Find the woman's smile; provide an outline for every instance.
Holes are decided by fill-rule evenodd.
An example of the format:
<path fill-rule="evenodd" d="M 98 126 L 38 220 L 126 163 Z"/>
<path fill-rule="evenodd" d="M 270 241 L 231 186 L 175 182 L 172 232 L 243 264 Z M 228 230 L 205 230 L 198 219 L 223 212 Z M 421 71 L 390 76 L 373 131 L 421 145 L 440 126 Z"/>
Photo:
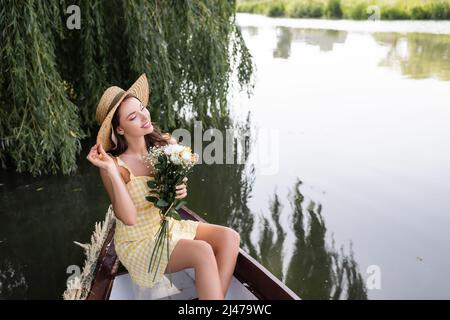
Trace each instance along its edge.
<path fill-rule="evenodd" d="M 150 125 L 150 121 L 148 121 L 144 123 L 145 124 L 140 127 L 142 128 L 149 128 L 151 124 Z"/>

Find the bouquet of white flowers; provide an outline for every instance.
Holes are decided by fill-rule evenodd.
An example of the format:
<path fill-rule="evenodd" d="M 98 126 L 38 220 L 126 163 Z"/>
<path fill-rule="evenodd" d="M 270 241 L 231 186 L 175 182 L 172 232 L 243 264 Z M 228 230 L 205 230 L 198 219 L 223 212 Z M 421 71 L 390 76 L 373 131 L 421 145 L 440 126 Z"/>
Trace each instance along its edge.
<path fill-rule="evenodd" d="M 148 155 L 144 156 L 144 161 L 152 166 L 155 172 L 155 179 L 147 182 L 150 189 L 150 194 L 145 198 L 161 210 L 161 224 L 155 236 L 156 243 L 151 256 L 148 273 L 155 269 L 155 279 L 160 262 L 164 246 L 167 246 L 167 260 L 169 260 L 169 244 L 168 237 L 171 237 L 172 227 L 168 226 L 169 221 L 168 216 L 180 221 L 181 218 L 176 210 L 183 206 L 186 202 L 176 198 L 176 186 L 181 183 L 184 178 L 198 161 L 199 157 L 197 153 L 192 153 L 190 147 L 177 144 L 171 144 L 161 147 L 150 147 Z"/>

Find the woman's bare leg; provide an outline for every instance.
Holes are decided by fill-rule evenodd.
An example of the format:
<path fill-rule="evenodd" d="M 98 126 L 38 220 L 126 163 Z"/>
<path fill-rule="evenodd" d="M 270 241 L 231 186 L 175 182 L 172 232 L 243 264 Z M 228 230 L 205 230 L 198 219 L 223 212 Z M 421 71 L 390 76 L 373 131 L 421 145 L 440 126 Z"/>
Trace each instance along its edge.
<path fill-rule="evenodd" d="M 195 283 L 199 300 L 210 299 L 219 300 L 223 300 L 224 296 L 219 276 L 218 268 L 214 252 L 210 244 L 202 240 L 179 239 L 170 257 L 165 273 L 173 273 L 188 268 L 194 268 L 195 272 Z"/>
<path fill-rule="evenodd" d="M 206 223 L 201 223 L 198 225 L 195 240 L 204 240 L 212 246 L 217 262 L 219 275 L 224 296 L 226 296 L 235 268 L 240 245 L 240 236 L 238 232 L 228 227 Z"/>

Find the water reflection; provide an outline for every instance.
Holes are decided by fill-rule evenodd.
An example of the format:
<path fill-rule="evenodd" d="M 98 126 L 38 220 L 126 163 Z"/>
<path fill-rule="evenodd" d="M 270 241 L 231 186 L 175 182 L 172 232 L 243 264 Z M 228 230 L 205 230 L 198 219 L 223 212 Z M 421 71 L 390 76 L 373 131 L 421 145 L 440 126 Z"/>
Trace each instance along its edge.
<path fill-rule="evenodd" d="M 74 239 L 85 243 L 89 239 L 95 222 L 101 220 L 105 213 L 108 203 L 98 172 L 85 161 L 85 156 L 80 156 L 79 167 L 76 174 L 72 176 L 46 176 L 34 178 L 25 174 L 18 174 L 14 172 L 0 171 L 0 180 L 2 184 L 0 191 L 0 200 L 2 204 L 0 211 L 1 222 L 0 228 L 0 275 L 8 276 L 8 270 L 14 269 L 14 274 L 18 277 L 26 279 L 26 283 L 13 290 L 2 289 L 2 298 L 29 299 L 58 299 L 64 291 L 68 274 L 66 273 L 68 265 L 77 264 L 81 266 L 84 259 L 82 250 L 73 243 Z M 86 140 L 82 155 L 86 154 L 89 144 Z M 10 279 L 10 284 L 23 282 Z"/>
<path fill-rule="evenodd" d="M 298 179 L 290 195 L 290 202 L 292 210 L 292 224 L 296 238 L 293 255 L 288 268 L 286 280 L 287 285 L 299 294 L 303 299 L 367 299 L 367 291 L 357 263 L 354 259 L 351 245 L 349 255 L 345 254 L 343 246 L 338 252 L 334 247 L 334 240 L 330 247 L 326 243 L 326 225 L 321 213 L 322 206 L 311 201 L 305 208 L 304 197 L 300 190 L 302 182 Z"/>
<path fill-rule="evenodd" d="M 286 59 L 290 57 L 291 53 L 291 48 L 292 42 L 301 42 L 313 46 L 318 46 L 321 52 L 332 51 L 336 43 L 345 43 L 347 36 L 347 32 L 334 30 L 314 29 L 301 29 L 285 27 L 276 27 L 277 37 L 277 44 L 272 57 Z"/>
<path fill-rule="evenodd" d="M 379 66 L 392 68 L 399 71 L 403 75 L 415 79 L 435 78 L 446 81 L 450 80 L 450 35 L 444 35 L 420 33 L 412 33 L 377 32 L 373 33 L 365 33 L 369 37 L 373 37 L 377 44 L 388 47 L 387 55 L 380 61 Z M 292 44 L 296 42 L 318 47 L 321 52 L 326 52 L 333 51 L 336 44 L 345 44 L 346 40 L 352 33 L 344 31 L 321 29 L 310 29 L 294 28 L 283 26 L 279 26 L 274 29 L 276 34 L 276 45 L 273 51 L 273 58 L 289 59 L 292 53 Z M 257 28 L 246 26 L 241 28 L 251 37 L 259 36 Z M 365 48 L 361 47 L 362 52 Z"/>
<path fill-rule="evenodd" d="M 275 50 L 274 48 L 273 57 L 276 58 L 281 58 L 286 59 L 290 57 L 291 51 L 292 37 L 293 37 L 291 29 L 286 27 L 279 27 L 275 30 L 277 30 L 277 42 Z"/>
<path fill-rule="evenodd" d="M 283 263 L 284 259 L 283 252 L 283 245 L 286 237 L 286 233 L 283 229 L 280 223 L 281 204 L 278 195 L 275 194 L 270 206 L 271 220 L 263 216 L 263 227 L 259 238 L 260 240 L 259 246 L 260 250 L 258 254 L 257 259 L 279 279 L 283 279 Z M 270 222 L 273 222 L 275 226 L 275 232 L 271 229 Z M 273 241 L 274 234 L 276 234 L 276 240 Z"/>
<path fill-rule="evenodd" d="M 8 258 L 0 260 L 0 300 L 11 298 L 19 299 L 25 296 L 28 288 L 28 285 L 23 271 L 23 267 L 20 263 L 14 262 Z M 2 250 L 0 250 L 3 254 Z"/>
<path fill-rule="evenodd" d="M 263 218 L 263 227 L 260 238 L 260 250 L 257 259 L 280 279 L 285 279 L 285 283 L 303 299 L 367 299 L 367 290 L 350 246 L 350 254 L 345 254 L 343 246 L 338 252 L 334 247 L 334 242 L 328 246 L 326 242 L 326 229 L 325 222 L 321 214 L 322 207 L 311 201 L 305 209 L 304 197 L 300 190 L 301 181 L 298 181 L 293 189 L 289 200 L 292 211 L 289 215 L 295 238 L 292 256 L 286 274 L 283 274 L 283 262 L 286 258 L 283 254 L 286 234 L 280 222 L 280 216 L 282 205 L 279 196 L 275 194 L 270 206 L 271 218 Z M 271 224 L 275 225 L 275 231 L 271 229 Z M 272 240 L 276 233 L 276 241 Z"/>
<path fill-rule="evenodd" d="M 374 33 L 373 36 L 377 43 L 388 46 L 389 50 L 385 58 L 380 62 L 380 66 L 390 67 L 400 71 L 404 75 L 414 79 L 435 78 L 446 81 L 450 80 L 450 35 L 435 35 L 415 33 L 404 34 L 394 33 Z"/>

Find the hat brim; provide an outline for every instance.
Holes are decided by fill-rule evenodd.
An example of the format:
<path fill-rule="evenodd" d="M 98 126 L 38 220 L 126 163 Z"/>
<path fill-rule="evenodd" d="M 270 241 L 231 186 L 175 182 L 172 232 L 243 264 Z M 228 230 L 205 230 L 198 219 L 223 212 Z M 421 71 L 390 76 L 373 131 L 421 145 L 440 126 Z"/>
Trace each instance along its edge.
<path fill-rule="evenodd" d="M 147 79 L 145 74 L 142 74 L 128 90 L 124 91 L 121 97 L 111 109 L 106 116 L 101 125 L 97 135 L 97 143 L 102 144 L 104 151 L 109 151 L 114 145 L 111 138 L 112 119 L 116 110 L 127 95 L 132 94 L 140 99 L 144 106 L 147 106 L 149 97 L 149 88 Z"/>

